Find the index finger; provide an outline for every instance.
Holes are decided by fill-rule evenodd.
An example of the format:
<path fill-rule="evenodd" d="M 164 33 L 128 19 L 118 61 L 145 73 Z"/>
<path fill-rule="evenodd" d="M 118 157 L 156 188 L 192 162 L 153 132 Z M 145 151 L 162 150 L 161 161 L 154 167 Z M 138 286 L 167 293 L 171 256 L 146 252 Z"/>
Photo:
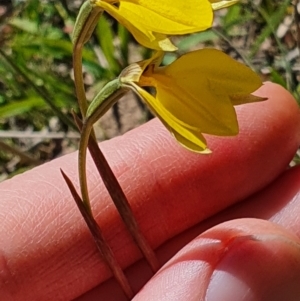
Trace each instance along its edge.
<path fill-rule="evenodd" d="M 296 104 L 291 95 L 281 88 L 272 84 L 267 84 L 258 92 L 262 96 L 269 96 L 269 101 L 237 107 L 241 130 L 237 137 L 229 138 L 208 137 L 209 146 L 213 151 L 212 155 L 204 156 L 191 153 L 178 145 L 157 120 L 151 122 L 123 136 L 101 144 L 101 147 L 126 193 L 142 231 L 154 249 L 172 237 L 232 204 L 242 199 L 265 186 L 284 170 L 291 159 L 299 143 L 299 112 Z M 109 278 L 110 274 L 104 263 L 99 257 L 92 239 L 81 217 L 59 172 L 60 167 L 77 183 L 77 167 L 76 154 L 71 154 L 35 169 L 1 184 L 0 218 L 0 262 L 3 276 L 1 292 L 8 297 L 14 296 L 14 300 L 31 300 L 32 296 L 42 299 L 57 299 L 57 291 L 61 299 L 72 299 Z M 123 268 L 137 261 L 141 256 L 124 226 L 102 184 L 90 159 L 88 165 L 89 184 L 94 214 L 118 260 Z"/>

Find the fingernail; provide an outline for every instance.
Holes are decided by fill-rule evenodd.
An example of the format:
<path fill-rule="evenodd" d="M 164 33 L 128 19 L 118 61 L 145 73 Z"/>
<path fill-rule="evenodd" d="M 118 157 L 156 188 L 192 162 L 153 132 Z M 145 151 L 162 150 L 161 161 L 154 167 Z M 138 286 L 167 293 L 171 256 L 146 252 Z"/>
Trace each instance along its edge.
<path fill-rule="evenodd" d="M 226 259 L 224 263 L 223 261 L 214 272 L 207 290 L 206 301 L 221 301 L 219 300 L 226 301 L 254 301 L 255 297 L 252 291 L 246 283 L 236 276 L 227 271 L 226 270 Z"/>
<path fill-rule="evenodd" d="M 251 242 L 251 237 L 244 236 L 246 237 L 239 237 L 231 242 L 226 248 L 227 249 L 220 259 L 220 261 L 215 268 L 210 280 L 207 290 L 206 297 L 205 301 L 251 301 L 255 301 L 254 295 L 252 291 L 249 286 L 249 283 L 244 280 L 249 278 L 247 277 L 243 277 L 243 268 L 245 271 L 245 267 L 240 262 L 241 257 L 244 249 L 245 249 L 245 241 L 249 248 L 249 242 Z M 244 262 L 248 259 L 247 258 L 243 258 Z M 244 256 L 248 253 L 247 252 L 242 255 Z M 247 275 L 249 277 L 249 270 Z"/>
<path fill-rule="evenodd" d="M 298 279 L 300 278 L 299 271 L 300 260 L 299 259 L 299 249 L 290 243 L 286 243 L 286 240 L 272 238 L 272 240 L 268 239 L 266 241 L 250 239 L 230 246 L 215 268 L 210 280 L 206 293 L 205 301 L 256 301 L 261 300 L 265 301 L 290 300 L 299 300 L 300 289 Z"/>

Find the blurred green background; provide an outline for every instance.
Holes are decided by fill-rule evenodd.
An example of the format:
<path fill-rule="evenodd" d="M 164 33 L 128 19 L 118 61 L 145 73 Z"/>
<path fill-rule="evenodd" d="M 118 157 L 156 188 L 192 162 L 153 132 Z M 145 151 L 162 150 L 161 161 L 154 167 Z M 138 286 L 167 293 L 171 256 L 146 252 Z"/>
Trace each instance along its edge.
<path fill-rule="evenodd" d="M 82 1 L 39 1 L 35 0 L 19 1 L 8 1 L 0 1 L 0 181 L 61 155 L 77 149 L 78 135 L 71 116 L 71 108 L 78 112 L 74 89 L 72 70 L 72 46 L 70 37 L 76 17 Z M 164 63 L 168 64 L 180 54 L 191 50 L 210 46 L 221 49 L 235 58 L 247 64 L 262 76 L 263 80 L 269 80 L 279 83 L 293 93 L 299 102 L 300 85 L 299 42 L 299 22 L 294 3 L 289 0 L 281 1 L 259 0 L 257 1 L 242 1 L 237 5 L 217 12 L 213 28 L 204 32 L 182 37 L 174 37 L 174 43 L 180 48 L 176 54 L 172 53 L 165 56 Z M 126 29 L 114 22 L 108 15 L 104 15 L 100 20 L 91 40 L 87 44 L 83 53 L 83 63 L 84 79 L 88 100 L 92 98 L 107 81 L 113 79 L 129 63 L 150 56 L 149 51 L 138 46 Z M 130 95 L 113 107 L 97 126 L 96 131 L 99 140 L 110 138 L 137 126 L 152 117 L 140 101 Z M 299 163 L 299 155 L 295 155 L 294 164 Z"/>

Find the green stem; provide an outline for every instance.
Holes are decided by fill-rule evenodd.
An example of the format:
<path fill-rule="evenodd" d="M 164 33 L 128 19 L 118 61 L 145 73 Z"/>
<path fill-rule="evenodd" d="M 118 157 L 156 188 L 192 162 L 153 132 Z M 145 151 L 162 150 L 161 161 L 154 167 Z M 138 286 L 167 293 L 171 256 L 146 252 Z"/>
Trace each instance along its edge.
<path fill-rule="evenodd" d="M 88 192 L 86 172 L 86 161 L 87 145 L 89 149 L 98 171 L 119 213 L 133 238 L 148 262 L 154 272 L 158 270 L 159 264 L 155 254 L 142 234 L 135 218 L 129 203 L 121 187 L 112 171 L 103 154 L 99 148 L 94 137 L 89 138 L 94 123 L 119 99 L 130 89 L 121 85 L 119 78 L 117 78 L 106 85 L 97 95 L 90 105 L 87 112 L 86 118 L 81 129 L 81 138 L 79 146 L 79 155 L 78 162 L 80 183 L 82 198 L 84 205 L 89 212 L 91 212 L 90 202 Z M 81 127 L 80 123 L 77 119 L 77 124 Z"/>
<path fill-rule="evenodd" d="M 86 172 L 86 163 L 87 145 L 98 170 L 98 171 L 122 218 L 140 249 L 150 265 L 153 271 L 158 271 L 159 264 L 155 254 L 142 234 L 138 226 L 128 201 L 122 189 L 97 144 L 93 130 L 93 124 L 120 98 L 127 92 L 127 88 L 121 86 L 119 79 L 114 80 L 104 87 L 95 98 L 89 107 L 87 103 L 84 86 L 82 71 L 82 50 L 83 46 L 89 39 L 97 23 L 99 16 L 102 12 L 101 8 L 94 6 L 90 1 L 84 3 L 80 11 L 75 25 L 73 39 L 73 62 L 75 85 L 78 101 L 83 121 L 83 125 L 75 116 L 75 120 L 81 131 L 81 137 L 79 145 L 78 164 L 79 177 L 82 197 L 82 206 L 85 210 L 84 214 L 92 215 L 88 190 Z"/>
<path fill-rule="evenodd" d="M 91 209 L 90 201 L 88 191 L 87 181 L 86 170 L 86 161 L 87 147 L 91 131 L 92 131 L 93 125 L 89 123 L 85 123 L 83 126 L 79 145 L 78 158 L 78 167 L 80 186 L 83 203 L 86 209 L 89 213 L 90 214 L 92 214 Z"/>
<path fill-rule="evenodd" d="M 120 86 L 119 79 L 116 79 L 106 85 L 97 95 L 91 104 L 87 113 L 87 118 L 84 120 L 81 132 L 81 136 L 79 144 L 78 159 L 79 177 L 81 189 L 81 193 L 84 204 L 87 209 L 90 213 L 91 211 L 90 203 L 87 184 L 86 167 L 86 156 L 88 143 L 91 132 L 92 132 L 94 123 L 119 99 L 128 91 Z"/>
<path fill-rule="evenodd" d="M 114 203 L 123 221 L 133 238 L 135 242 L 146 259 L 154 273 L 159 269 L 160 265 L 154 252 L 143 235 L 134 217 L 132 210 L 128 201 L 120 185 L 99 147 L 96 141 L 90 136 L 88 143 L 88 147 L 90 152 L 98 171 L 100 176 Z M 74 117 L 77 123 L 79 128 L 82 128 L 82 125 L 78 117 Z"/>
<path fill-rule="evenodd" d="M 84 44 L 88 41 L 92 33 L 95 28 L 99 18 L 102 13 L 102 8 L 95 6 L 91 6 L 85 15 L 84 9 L 79 13 L 81 13 L 78 18 L 78 21 L 75 25 L 75 30 L 73 42 L 74 43 L 73 50 L 73 58 L 74 78 L 76 93 L 80 110 L 83 118 L 85 117 L 88 106 L 86 98 L 83 78 L 82 69 L 82 52 Z"/>
<path fill-rule="evenodd" d="M 249 66 L 252 70 L 256 70 L 255 69 L 253 65 L 250 60 L 245 57 L 242 53 L 242 52 L 237 49 L 227 37 L 226 35 L 216 28 L 212 28 L 212 31 L 227 43 L 230 48 L 235 51 L 238 56 L 242 59 L 245 64 Z"/>

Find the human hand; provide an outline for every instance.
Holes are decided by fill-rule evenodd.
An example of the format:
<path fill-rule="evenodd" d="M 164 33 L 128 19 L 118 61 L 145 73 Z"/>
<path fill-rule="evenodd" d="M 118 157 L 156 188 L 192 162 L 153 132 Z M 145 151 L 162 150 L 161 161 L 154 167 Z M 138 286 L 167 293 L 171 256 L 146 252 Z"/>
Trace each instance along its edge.
<path fill-rule="evenodd" d="M 182 250 L 150 280 L 151 272 L 139 253 L 98 177 L 91 160 L 88 165 L 89 185 L 94 214 L 118 260 L 123 268 L 128 268 L 126 273 L 136 292 L 148 282 L 133 300 L 231 300 L 299 300 L 300 260 L 299 244 L 300 228 L 300 197 L 296 195 L 300 189 L 300 167 L 284 172 L 299 144 L 300 115 L 296 103 L 288 93 L 278 86 L 269 83 L 260 89 L 260 95 L 270 97 L 264 102 L 237 107 L 241 130 L 237 137 L 230 138 L 208 137 L 209 147 L 214 151 L 210 156 L 194 154 L 177 145 L 157 120 L 151 122 L 118 138 L 102 143 L 101 147 L 125 191 L 142 231 L 164 265 L 178 250 Z M 35 169 L 1 184 L 0 215 L 0 283 L 1 300 L 70 300 L 87 293 L 77 300 L 125 300 L 123 293 L 110 275 L 109 270 L 97 253 L 95 245 L 59 172 L 60 167 L 77 183 L 76 154 L 71 154 Z M 240 217 L 254 217 L 272 221 L 284 227 L 263 220 L 247 219 L 231 220 Z M 239 202 L 235 207 L 227 208 Z"/>

